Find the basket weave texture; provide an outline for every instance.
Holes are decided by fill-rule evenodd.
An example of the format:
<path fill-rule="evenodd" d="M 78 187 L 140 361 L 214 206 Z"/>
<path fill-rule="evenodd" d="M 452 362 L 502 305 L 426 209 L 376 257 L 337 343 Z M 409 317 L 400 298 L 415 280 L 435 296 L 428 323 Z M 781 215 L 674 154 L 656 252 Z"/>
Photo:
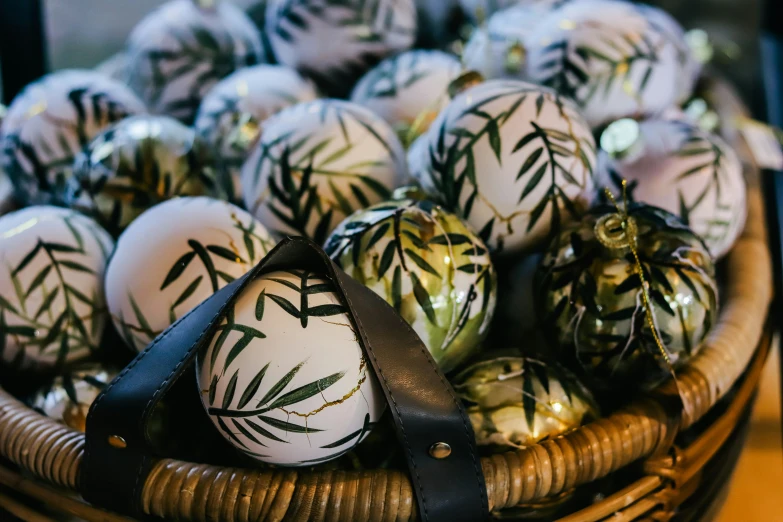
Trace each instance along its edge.
<path fill-rule="evenodd" d="M 744 232 L 725 261 L 726 278 L 719 321 L 700 352 L 678 376 L 678 386 L 671 381 L 649 396 L 637 399 L 623 409 L 558 438 L 523 449 L 481 458 L 491 510 L 498 511 L 552 496 L 600 478 L 639 459 L 644 459 L 645 477 L 603 501 L 562 520 L 570 522 L 648 518 L 657 510 L 664 517 L 695 489 L 701 469 L 724 442 L 751 397 L 769 344 L 769 336 L 763 336 L 772 285 L 771 263 L 766 238 L 764 210 L 757 169 L 746 161 L 749 212 Z M 156 463 L 143 488 L 143 506 L 146 513 L 175 520 L 233 522 L 260 521 L 389 521 L 406 522 L 420 519 L 410 481 L 404 472 L 393 470 L 342 471 L 249 470 L 162 459 Z M 0 455 L 44 482 L 79 492 L 79 470 L 84 448 L 84 435 L 36 413 L 0 389 Z M 118 521 L 127 519 L 88 506 L 75 496 L 69 496 L 0 467 L 0 483 L 58 506 L 87 520 Z M 736 134 L 736 119 L 744 114 L 744 108 L 731 89 L 720 81 L 710 81 L 707 97 L 718 108 L 725 126 L 723 133 L 747 160 L 747 150 Z M 729 391 L 747 368 L 748 372 L 726 412 L 685 449 L 674 446 L 675 436 L 701 419 Z M 679 389 L 682 405 L 675 399 Z"/>

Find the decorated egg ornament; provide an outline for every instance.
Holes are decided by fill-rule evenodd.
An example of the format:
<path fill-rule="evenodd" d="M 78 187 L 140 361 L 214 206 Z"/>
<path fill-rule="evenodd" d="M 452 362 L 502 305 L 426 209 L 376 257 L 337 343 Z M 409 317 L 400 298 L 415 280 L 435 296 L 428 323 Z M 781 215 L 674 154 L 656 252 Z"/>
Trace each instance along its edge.
<path fill-rule="evenodd" d="M 338 299 L 332 282 L 306 270 L 289 270 L 264 274 L 247 284 L 222 320 L 212 340 L 203 346 L 199 354 L 197 372 L 204 407 L 217 428 L 231 444 L 246 455 L 266 463 L 288 466 L 306 466 L 328 461 L 343 455 L 366 437 L 378 421 L 385 406 L 383 395 L 368 365 L 346 309 Z"/>
<path fill-rule="evenodd" d="M 567 221 L 578 218 L 594 197 L 593 169 L 595 162 L 595 145 L 590 129 L 570 102 L 549 89 L 514 80 L 492 80 L 468 89 L 457 96 L 438 117 L 427 133 L 427 165 L 413 171 L 427 191 L 468 223 L 493 251 L 518 252 L 535 247 Z M 417 148 L 411 159 L 422 158 L 422 151 Z"/>
<path fill-rule="evenodd" d="M 117 330 L 129 346 L 140 351 L 167 327 L 216 291 L 246 273 L 272 248 L 273 242 L 262 225 L 246 212 L 229 203 L 204 197 L 174 199 L 155 206 L 143 214 L 121 235 L 106 274 L 106 294 L 109 310 Z"/>
<path fill-rule="evenodd" d="M 304 235 L 322 244 L 330 232 L 346 217 L 355 211 L 386 199 L 394 188 L 402 184 L 407 174 L 404 151 L 396 135 L 386 122 L 368 110 L 353 103 L 336 100 L 317 100 L 287 108 L 266 122 L 261 138 L 243 167 L 241 178 L 245 205 L 267 228 L 280 234 Z"/>
<path fill-rule="evenodd" d="M 14 98 L 2 126 L 2 161 L 4 169 L 14 185 L 16 196 L 22 204 L 45 204 L 58 201 L 65 186 L 72 174 L 74 158 L 90 140 L 109 125 L 130 115 L 145 112 L 144 104 L 126 86 L 99 73 L 85 70 L 62 70 L 48 75 L 29 85 Z"/>
<path fill-rule="evenodd" d="M 413 327 L 443 371 L 448 372 L 475 353 L 488 332 L 495 306 L 496 276 L 486 246 L 457 216 L 429 202 L 404 199 L 379 204 L 353 214 L 336 229 L 326 243 L 326 251 L 346 272 L 384 298 Z"/>

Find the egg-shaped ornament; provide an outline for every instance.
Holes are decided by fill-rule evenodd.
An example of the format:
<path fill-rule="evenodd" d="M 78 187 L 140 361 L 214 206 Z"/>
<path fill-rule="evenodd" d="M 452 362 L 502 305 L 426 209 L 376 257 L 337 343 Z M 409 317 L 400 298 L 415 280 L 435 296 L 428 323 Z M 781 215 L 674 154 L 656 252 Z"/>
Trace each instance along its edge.
<path fill-rule="evenodd" d="M 143 212 L 154 205 L 174 197 L 206 195 L 226 200 L 231 192 L 230 180 L 208 145 L 198 138 L 193 130 L 170 117 L 143 115 L 125 119 L 97 136 L 76 159 L 73 176 L 68 184 L 64 199 L 67 205 L 92 216 L 113 234 L 117 235 Z"/>
<path fill-rule="evenodd" d="M 244 12 L 232 3 L 220 0 L 170 0 L 151 12 L 135 26 L 129 37 L 126 47 L 128 65 L 127 72 L 131 87 L 140 95 L 152 112 L 171 116 L 188 124 L 192 122 L 202 98 L 220 80 L 239 68 L 269 61 L 269 51 L 263 48 L 258 30 Z"/>
<path fill-rule="evenodd" d="M 473 364 L 455 377 L 452 382 L 457 395 L 463 400 L 479 446 L 489 446 L 503 448 L 524 448 L 546 439 L 551 439 L 570 431 L 591 420 L 598 418 L 599 410 L 589 390 L 582 385 L 574 375 L 557 365 L 526 357 L 497 357 Z"/>
<path fill-rule="evenodd" d="M 624 204 L 618 200 L 618 206 L 596 206 L 581 222 L 563 230 L 554 240 L 536 274 L 536 302 L 541 322 L 557 351 L 558 360 L 578 370 L 593 389 L 651 389 L 671 376 L 672 372 L 698 353 L 702 343 L 717 320 L 718 292 L 712 259 L 703 241 L 675 216 L 661 209 L 637 203 Z"/>
<path fill-rule="evenodd" d="M 520 252 L 536 247 L 565 222 L 578 218 L 595 197 L 593 174 L 595 159 L 595 143 L 590 129 L 573 104 L 550 89 L 514 80 L 491 80 L 468 89 L 457 96 L 438 117 L 427 133 L 427 167 L 414 172 L 424 189 L 465 220 L 495 252 Z"/>
<path fill-rule="evenodd" d="M 32 407 L 45 415 L 66 425 L 72 429 L 82 432 L 86 432 L 86 420 L 91 405 L 97 397 L 109 384 L 119 372 L 115 369 L 96 362 L 89 362 L 67 370 L 62 375 L 56 376 L 54 380 L 37 391 L 31 402 Z"/>
<path fill-rule="evenodd" d="M 264 227 L 246 212 L 230 203 L 205 197 L 184 197 L 170 200 L 155 206 L 143 214 L 128 227 L 120 237 L 106 272 L 106 296 L 108 307 L 117 330 L 130 347 L 140 351 L 170 325 L 219 289 L 246 273 L 262 259 L 274 244 Z"/>
<path fill-rule="evenodd" d="M 314 80 L 321 90 L 330 96 L 341 98 L 349 95 L 354 84 L 368 70 L 385 57 L 407 50 L 413 45 L 416 36 L 417 26 L 416 8 L 414 0 L 387 0 L 369 4 L 360 0 L 333 2 L 322 0 L 268 0 L 265 23 L 266 33 L 271 43 L 274 54 L 279 63 L 296 68 L 304 75 Z"/>
<path fill-rule="evenodd" d="M 342 455 L 364 439 L 378 421 L 385 407 L 385 400 L 366 359 L 346 308 L 338 296 L 333 282 L 308 270 L 288 270 L 263 274 L 246 285 L 220 322 L 212 340 L 203 346 L 197 359 L 197 373 L 204 406 L 217 428 L 238 450 L 262 462 L 285 466 L 306 466 L 329 461 Z"/>
<path fill-rule="evenodd" d="M 632 3 L 612 0 L 581 0 L 566 4 L 543 18 L 527 40 L 526 77 L 531 81 L 545 85 L 576 101 L 589 124 L 597 127 L 622 117 L 654 115 L 675 104 L 680 96 L 682 69 L 677 48 L 668 37 L 658 31 Z"/>
<path fill-rule="evenodd" d="M 103 278 L 107 260 L 114 246 L 111 237 L 93 220 L 68 209 L 49 206 L 33 206 L 0 217 L 0 334 L 1 365 L 15 369 L 48 370 L 68 362 L 84 359 L 97 350 L 108 318 L 104 301 Z"/>
<path fill-rule="evenodd" d="M 312 83 L 298 74 L 295 70 L 281 66 L 263 64 L 241 69 L 223 79 L 207 93 L 199 108 L 194 125 L 197 134 L 216 151 L 230 176 L 233 188 L 232 193 L 234 200 L 242 201 L 240 178 L 241 167 L 262 131 L 264 121 L 288 106 L 317 99 L 317 94 Z"/>
<path fill-rule="evenodd" d="M 449 85 L 461 75 L 462 67 L 458 59 L 452 55 L 438 50 L 413 50 L 385 59 L 361 78 L 352 93 L 350 100 L 369 109 L 380 116 L 395 129 L 405 142 L 425 132 L 443 108 L 450 102 Z"/>
<path fill-rule="evenodd" d="M 534 0 L 517 2 L 509 7 L 494 12 L 485 23 L 475 28 L 468 39 L 462 54 L 462 61 L 465 68 L 479 72 L 486 79 L 508 78 L 525 79 L 526 41 L 530 34 L 534 32 L 543 17 L 566 1 Z"/>
<path fill-rule="evenodd" d="M 402 184 L 407 176 L 406 158 L 402 145 L 392 129 L 385 121 L 365 108 L 349 102 L 327 99 L 297 105 L 286 109 L 267 121 L 260 139 L 242 169 L 242 186 L 245 206 L 271 231 L 284 235 L 299 235 L 309 237 L 322 244 L 330 232 L 346 217 L 356 211 L 388 198 L 394 188 Z"/>
<path fill-rule="evenodd" d="M 330 257 L 350 275 L 385 299 L 413 327 L 443 371 L 447 373 L 476 353 L 488 332 L 496 302 L 496 274 L 485 245 L 457 216 L 428 201 L 402 200 L 385 202 L 357 212 L 340 224 L 327 241 L 325 248 Z"/>
<path fill-rule="evenodd" d="M 16 196 L 23 205 L 58 203 L 66 183 L 72 175 L 74 158 L 97 134 L 114 122 L 131 115 L 145 112 L 144 104 L 128 87 L 97 72 L 85 70 L 64 70 L 49 74 L 29 85 L 12 100 L 2 126 L 2 163 L 14 186 Z"/>
<path fill-rule="evenodd" d="M 622 196 L 622 181 L 627 180 L 627 199 L 662 208 L 676 215 L 704 240 L 712 255 L 718 259 L 728 252 L 742 231 L 747 213 L 746 188 L 741 162 L 732 148 L 716 135 L 700 130 L 697 126 L 677 120 L 648 120 L 638 123 L 632 120 L 621 120 L 610 125 L 602 134 L 598 173 L 599 186 L 610 187 L 617 197 Z"/>

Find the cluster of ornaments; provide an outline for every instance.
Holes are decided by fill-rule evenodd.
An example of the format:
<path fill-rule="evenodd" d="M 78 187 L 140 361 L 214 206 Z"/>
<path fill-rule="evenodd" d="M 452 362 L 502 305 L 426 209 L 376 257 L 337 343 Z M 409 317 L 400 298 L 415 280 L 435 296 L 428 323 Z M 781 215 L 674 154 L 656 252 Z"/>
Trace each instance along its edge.
<path fill-rule="evenodd" d="M 339 267 L 379 295 L 412 326 L 463 401 L 480 446 L 518 449 L 564 433 L 599 416 L 591 391 L 652 389 L 695 355 L 717 319 L 718 295 L 714 263 L 729 252 L 743 228 L 747 206 L 741 164 L 735 152 L 720 138 L 687 119 L 678 107 L 691 97 L 702 66 L 679 24 L 661 9 L 617 0 L 392 0 L 366 3 L 313 0 L 267 0 L 252 19 L 231 3 L 218 0 L 170 0 L 144 18 L 130 35 L 125 50 L 99 71 L 70 70 L 53 73 L 28 86 L 12 101 L 1 127 L 0 214 L 14 201 L 25 208 L 0 217 L 0 358 L 4 369 L 58 374 L 31 402 L 42 413 L 83 431 L 88 406 L 116 372 L 95 358 L 106 336 L 116 333 L 131 355 L 141 351 L 174 322 L 257 264 L 283 236 L 305 236 L 320 244 Z M 356 448 L 381 420 L 386 403 L 334 284 L 320 273 L 284 269 L 249 281 L 198 354 L 196 371 L 205 411 L 230 445 L 258 462 L 286 466 L 309 466 L 333 460 Z M 492 354 L 491 345 L 510 343 L 518 349 L 512 356 Z"/>

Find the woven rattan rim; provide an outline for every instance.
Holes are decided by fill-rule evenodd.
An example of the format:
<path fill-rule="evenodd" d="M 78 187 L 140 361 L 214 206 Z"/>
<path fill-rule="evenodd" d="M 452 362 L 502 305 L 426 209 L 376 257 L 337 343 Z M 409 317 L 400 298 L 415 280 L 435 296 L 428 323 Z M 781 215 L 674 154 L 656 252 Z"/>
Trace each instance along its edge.
<path fill-rule="evenodd" d="M 653 396 L 640 398 L 623 409 L 561 437 L 530 447 L 481 459 L 491 509 L 499 510 L 559 493 L 604 476 L 643 457 L 666 460 L 676 433 L 694 424 L 729 390 L 748 365 L 762 334 L 771 295 L 771 264 L 766 239 L 764 210 L 757 169 L 746 160 L 749 215 L 742 235 L 726 260 L 727 283 L 722 295 L 723 305 L 718 323 L 698 356 L 677 376 L 684 406 L 683 413 L 665 405 L 677 403 L 666 399 L 677 391 L 671 382 Z M 417 521 L 418 517 L 410 481 L 403 472 L 392 470 L 298 472 L 290 469 L 252 470 L 219 467 L 165 459 L 157 462 L 143 489 L 143 508 L 149 514 L 180 520 L 233 522 L 258 521 Z M 78 474 L 84 446 L 84 435 L 39 415 L 0 389 L 0 454 L 26 471 L 53 484 L 79 491 Z M 726 134 L 745 159 L 749 158 L 745 146 L 732 133 L 737 119 L 746 113 L 742 104 L 728 85 L 715 80 L 709 82 L 708 95 L 720 110 Z"/>

